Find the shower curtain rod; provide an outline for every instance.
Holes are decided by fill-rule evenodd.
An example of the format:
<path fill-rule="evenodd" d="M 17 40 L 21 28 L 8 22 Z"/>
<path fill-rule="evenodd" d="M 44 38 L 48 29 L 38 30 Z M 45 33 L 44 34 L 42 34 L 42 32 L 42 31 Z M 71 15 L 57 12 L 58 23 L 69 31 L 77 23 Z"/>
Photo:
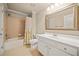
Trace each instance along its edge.
<path fill-rule="evenodd" d="M 27 16 L 29 15 L 18 11 L 16 11 L 11 9 L 7 9 L 7 11 L 15 13 L 20 15 Z"/>

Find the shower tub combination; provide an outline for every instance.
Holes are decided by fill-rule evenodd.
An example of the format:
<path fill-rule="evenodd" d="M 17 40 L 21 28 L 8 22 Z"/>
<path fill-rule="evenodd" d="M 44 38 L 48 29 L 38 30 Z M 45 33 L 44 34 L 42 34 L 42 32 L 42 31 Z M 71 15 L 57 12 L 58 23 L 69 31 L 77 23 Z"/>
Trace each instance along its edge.
<path fill-rule="evenodd" d="M 23 45 L 23 41 L 24 39 L 11 38 L 11 39 L 6 40 L 3 44 L 0 49 L 0 55 L 3 55 L 7 49 L 8 50 L 15 48 L 22 47 Z"/>
<path fill-rule="evenodd" d="M 24 39 L 11 38 L 12 39 L 8 39 L 4 44 L 4 49 L 6 50 L 15 48 L 23 46 L 23 41 Z"/>

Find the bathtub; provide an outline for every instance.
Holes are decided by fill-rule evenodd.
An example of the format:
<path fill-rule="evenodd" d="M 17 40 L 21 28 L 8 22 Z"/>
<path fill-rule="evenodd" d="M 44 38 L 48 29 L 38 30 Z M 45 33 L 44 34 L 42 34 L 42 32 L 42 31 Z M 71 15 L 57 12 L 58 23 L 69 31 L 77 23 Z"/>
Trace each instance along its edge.
<path fill-rule="evenodd" d="M 12 39 L 8 39 L 4 44 L 4 50 L 7 50 L 20 47 L 23 46 L 23 40 L 25 39 L 21 39 L 13 38 Z"/>

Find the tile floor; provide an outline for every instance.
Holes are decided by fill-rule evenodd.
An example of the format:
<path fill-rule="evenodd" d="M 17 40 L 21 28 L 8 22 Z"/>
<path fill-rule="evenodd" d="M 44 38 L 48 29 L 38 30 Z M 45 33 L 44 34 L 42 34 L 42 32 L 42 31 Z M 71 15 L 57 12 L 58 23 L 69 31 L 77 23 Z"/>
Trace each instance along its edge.
<path fill-rule="evenodd" d="M 10 41 L 6 41 L 5 47 L 6 47 L 4 51 L 3 57 L 4 56 L 42 56 L 37 49 L 33 49 L 29 46 L 31 45 L 25 45 L 21 44 L 24 42 L 22 40 L 18 41 L 20 40 L 8 40 Z M 20 45 L 19 46 L 19 44 L 20 44 Z"/>
<path fill-rule="evenodd" d="M 6 56 L 42 56 L 38 51 L 37 49 L 33 49 L 24 47 L 18 47 L 20 48 L 15 48 L 10 50 L 6 50 L 3 55 Z"/>

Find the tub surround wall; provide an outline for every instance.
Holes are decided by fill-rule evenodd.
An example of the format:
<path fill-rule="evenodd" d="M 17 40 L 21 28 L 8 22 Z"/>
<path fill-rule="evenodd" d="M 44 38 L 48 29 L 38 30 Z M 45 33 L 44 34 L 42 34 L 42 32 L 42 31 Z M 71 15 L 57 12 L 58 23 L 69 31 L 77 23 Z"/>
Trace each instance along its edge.
<path fill-rule="evenodd" d="M 12 13 L 8 13 L 11 15 L 7 16 L 7 26 L 6 24 L 7 28 L 7 38 L 11 38 L 18 37 L 20 33 L 23 37 L 24 36 L 25 28 L 25 18 L 19 15 Z"/>

